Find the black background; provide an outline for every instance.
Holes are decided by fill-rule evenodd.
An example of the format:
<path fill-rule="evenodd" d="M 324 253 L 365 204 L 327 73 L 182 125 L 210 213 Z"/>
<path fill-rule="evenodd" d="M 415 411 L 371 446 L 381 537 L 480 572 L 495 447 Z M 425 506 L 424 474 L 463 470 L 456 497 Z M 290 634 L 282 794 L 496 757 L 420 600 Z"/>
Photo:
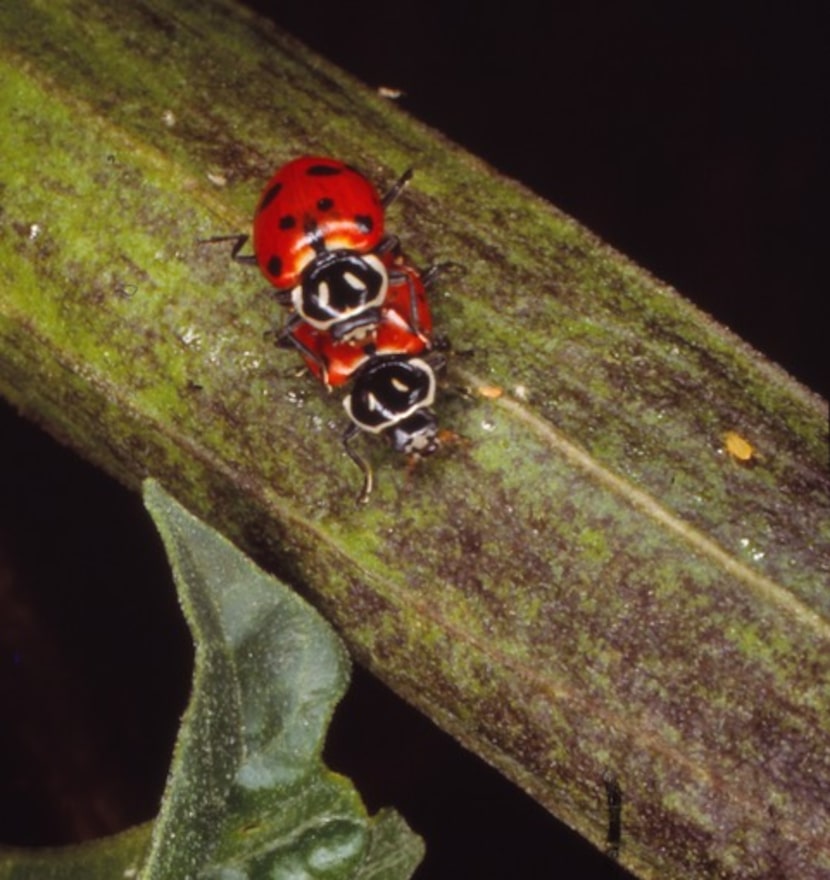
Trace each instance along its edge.
<path fill-rule="evenodd" d="M 518 3 L 509 4 L 380 2 L 326 6 L 324 16 L 310 4 L 282 4 L 273 17 L 314 49 L 371 85 L 402 88 L 401 106 L 553 202 L 706 310 L 814 389 L 826 393 L 823 322 L 817 319 L 826 283 L 819 273 L 819 254 L 828 226 L 820 207 L 819 173 L 827 154 L 822 125 L 827 121 L 827 68 L 818 19 L 806 3 L 783 15 L 745 1 L 707 9 L 706 4 Z"/>
<path fill-rule="evenodd" d="M 709 10 L 700 5 L 511 3 L 490 10 L 477 3 L 371 3 L 266 4 L 263 10 L 313 48 L 370 84 L 402 88 L 401 106 L 558 205 L 712 314 L 811 387 L 827 394 L 820 288 L 819 168 L 827 154 L 821 141 L 824 75 L 818 20 L 807 8 L 777 16 L 745 1 Z M 137 500 L 0 405 L 0 430 L 5 463 L 0 482 L 0 707 L 19 722 L 0 726 L 0 839 L 8 842 L 53 843 L 100 834 L 154 815 L 178 718 L 187 696 L 190 648 L 156 538 Z M 513 877 L 540 878 L 621 877 L 620 871 L 360 671 L 336 718 L 327 752 L 331 764 L 353 776 L 371 808 L 392 804 L 426 837 L 430 853 L 419 878 Z"/>

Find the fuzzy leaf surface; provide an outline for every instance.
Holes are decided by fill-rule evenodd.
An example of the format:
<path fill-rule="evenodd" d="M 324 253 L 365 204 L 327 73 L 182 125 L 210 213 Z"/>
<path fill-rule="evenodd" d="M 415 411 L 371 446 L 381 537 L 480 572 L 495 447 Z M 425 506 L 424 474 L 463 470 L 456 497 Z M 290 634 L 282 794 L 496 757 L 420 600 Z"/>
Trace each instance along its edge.
<path fill-rule="evenodd" d="M 76 847 L 37 851 L 0 849 L 0 880 L 92 880 L 131 876 L 143 880 L 293 880 L 297 878 L 342 880 L 406 880 L 423 856 L 423 845 L 394 811 L 385 810 L 370 818 L 351 782 L 324 767 L 320 755 L 330 717 L 348 682 L 349 660 L 338 638 L 327 623 L 299 596 L 254 565 L 243 553 L 180 506 L 155 483 L 147 481 L 144 498 L 166 545 L 183 610 L 197 645 L 192 696 L 182 721 L 160 813 L 154 824 Z"/>

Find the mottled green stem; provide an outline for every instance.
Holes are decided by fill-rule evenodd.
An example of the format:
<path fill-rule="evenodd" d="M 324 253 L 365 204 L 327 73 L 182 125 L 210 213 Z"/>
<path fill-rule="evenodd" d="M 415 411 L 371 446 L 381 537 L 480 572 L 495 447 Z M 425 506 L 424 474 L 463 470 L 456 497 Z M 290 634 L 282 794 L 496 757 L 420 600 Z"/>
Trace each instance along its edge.
<path fill-rule="evenodd" d="M 605 780 L 616 777 L 623 797 L 621 860 L 645 878 L 820 878 L 830 874 L 830 532 L 826 405 L 710 319 L 542 200 L 494 172 L 250 14 L 222 0 L 158 0 L 124 5 L 95 0 L 5 1 L 0 8 L 0 260 L 0 392 L 45 428 L 131 486 L 151 474 L 191 508 L 303 589 L 339 628 L 359 661 L 600 847 L 608 825 Z M 416 178 L 389 212 L 389 223 L 418 263 L 461 262 L 464 276 L 443 276 L 433 299 L 436 328 L 473 354 L 450 365 L 449 382 L 473 393 L 441 396 L 438 415 L 461 439 L 411 473 L 377 442 L 356 440 L 377 469 L 373 503 L 356 509 L 357 471 L 338 445 L 343 408 L 264 336 L 280 317 L 255 270 L 230 264 L 225 247 L 196 244 L 211 235 L 246 231 L 260 186 L 278 164 L 304 151 L 336 155 L 359 165 L 382 189 L 411 165 Z M 752 445 L 749 459 L 726 451 L 728 430 Z"/>

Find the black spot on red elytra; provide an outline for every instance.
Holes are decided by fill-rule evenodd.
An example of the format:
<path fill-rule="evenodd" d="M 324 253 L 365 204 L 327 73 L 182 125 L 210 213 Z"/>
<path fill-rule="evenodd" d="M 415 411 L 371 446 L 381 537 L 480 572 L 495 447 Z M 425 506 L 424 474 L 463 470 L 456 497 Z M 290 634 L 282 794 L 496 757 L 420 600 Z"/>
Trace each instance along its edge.
<path fill-rule="evenodd" d="M 276 256 L 271 256 L 267 263 L 267 270 L 270 275 L 279 276 L 282 271 L 282 260 Z"/>
<path fill-rule="evenodd" d="M 258 213 L 266 209 L 268 206 L 280 192 L 282 188 L 282 184 L 278 182 L 265 191 L 262 196 L 259 204 L 257 210 Z"/>
<path fill-rule="evenodd" d="M 325 197 L 318 200 L 317 205 L 318 210 L 322 212 L 330 211 L 334 205 L 333 199 Z"/>
<path fill-rule="evenodd" d="M 309 167 L 306 173 L 310 176 L 333 176 L 341 174 L 343 169 L 337 166 L 317 164 Z"/>
<path fill-rule="evenodd" d="M 355 223 L 361 232 L 368 233 L 372 231 L 374 225 L 372 217 L 367 215 L 355 215 L 354 219 Z"/>
<path fill-rule="evenodd" d="M 288 230 L 293 229 L 296 225 L 296 218 L 291 215 L 284 215 L 279 219 L 278 224 L 279 229 L 284 230 Z"/>

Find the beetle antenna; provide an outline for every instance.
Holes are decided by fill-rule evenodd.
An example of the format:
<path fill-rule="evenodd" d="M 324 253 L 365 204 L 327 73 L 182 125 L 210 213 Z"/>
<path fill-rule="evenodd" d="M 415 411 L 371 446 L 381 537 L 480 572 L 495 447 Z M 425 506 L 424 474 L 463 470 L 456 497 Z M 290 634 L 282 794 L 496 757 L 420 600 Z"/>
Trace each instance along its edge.
<path fill-rule="evenodd" d="M 355 425 L 350 425 L 343 434 L 342 441 L 343 446 L 347 454 L 355 464 L 359 467 L 363 474 L 364 479 L 362 489 L 356 500 L 358 504 L 365 504 L 368 502 L 373 489 L 373 472 L 368 461 L 358 453 L 351 447 L 350 442 L 360 431 L 359 427 Z"/>
<path fill-rule="evenodd" d="M 405 186 L 413 176 L 413 169 L 409 167 L 401 176 L 385 195 L 381 198 L 381 203 L 384 209 L 388 208 L 398 197 Z"/>

